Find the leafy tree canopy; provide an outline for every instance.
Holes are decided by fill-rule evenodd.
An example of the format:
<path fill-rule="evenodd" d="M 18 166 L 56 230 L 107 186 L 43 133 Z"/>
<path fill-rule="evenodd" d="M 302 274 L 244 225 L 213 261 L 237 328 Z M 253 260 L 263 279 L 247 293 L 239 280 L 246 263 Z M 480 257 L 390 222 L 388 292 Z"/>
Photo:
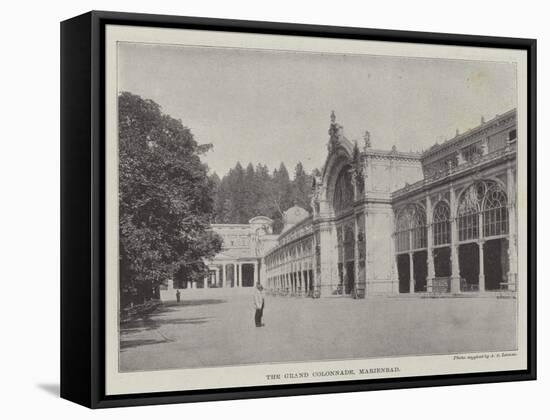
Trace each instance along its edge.
<path fill-rule="evenodd" d="M 154 102 L 124 91 L 119 96 L 119 209 L 120 231 L 120 272 L 122 292 L 137 291 L 141 298 L 146 297 L 176 272 L 184 269 L 188 276 L 204 276 L 206 268 L 202 259 L 212 257 L 221 250 L 221 238 L 207 229 L 213 218 L 214 206 L 213 195 L 223 182 L 217 176 L 208 177 L 208 167 L 199 159 L 212 145 L 199 145 L 190 130 L 177 120 L 163 113 L 159 105 Z"/>

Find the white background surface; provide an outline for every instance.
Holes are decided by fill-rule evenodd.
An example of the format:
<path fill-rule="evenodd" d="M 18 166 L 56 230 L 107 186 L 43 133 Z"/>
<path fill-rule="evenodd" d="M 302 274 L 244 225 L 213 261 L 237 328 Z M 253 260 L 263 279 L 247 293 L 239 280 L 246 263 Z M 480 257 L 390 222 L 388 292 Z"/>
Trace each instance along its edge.
<path fill-rule="evenodd" d="M 328 418 L 347 416 L 357 418 L 394 418 L 453 419 L 476 418 L 514 419 L 528 416 L 543 418 L 549 411 L 547 401 L 550 390 L 548 352 L 548 329 L 545 322 L 550 313 L 544 299 L 548 294 L 547 280 L 549 271 L 543 260 L 549 253 L 548 245 L 539 240 L 538 248 L 539 356 L 539 378 L 537 382 L 512 383 L 300 397 L 102 410 L 93 412 L 58 398 L 59 376 L 59 22 L 91 9 L 350 26 L 538 38 L 538 84 L 539 238 L 549 235 L 547 214 L 550 201 L 544 193 L 548 179 L 548 122 L 548 75 L 550 71 L 548 52 L 550 34 L 544 2 L 471 1 L 449 2 L 434 1 L 364 2 L 341 1 L 324 3 L 281 0 L 269 2 L 236 0 L 228 1 L 100 1 L 62 2 L 5 2 L 2 12 L 1 113 L 1 136 L 0 173 L 2 200 L 0 208 L 1 241 L 0 279 L 3 283 L 0 307 L 1 370 L 0 395 L 2 418 L 152 418 L 243 418 L 272 419 L 305 417 Z"/>

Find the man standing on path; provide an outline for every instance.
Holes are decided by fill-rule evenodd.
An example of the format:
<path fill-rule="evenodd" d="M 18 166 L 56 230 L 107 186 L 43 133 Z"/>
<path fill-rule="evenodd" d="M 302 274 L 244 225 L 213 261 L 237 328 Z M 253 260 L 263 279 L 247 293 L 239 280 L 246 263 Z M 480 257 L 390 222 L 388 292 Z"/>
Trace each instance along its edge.
<path fill-rule="evenodd" d="M 256 327 L 261 327 L 265 325 L 262 324 L 262 320 L 264 305 L 264 296 L 262 290 L 264 289 L 260 283 L 256 283 L 256 289 L 254 295 L 255 320 Z"/>

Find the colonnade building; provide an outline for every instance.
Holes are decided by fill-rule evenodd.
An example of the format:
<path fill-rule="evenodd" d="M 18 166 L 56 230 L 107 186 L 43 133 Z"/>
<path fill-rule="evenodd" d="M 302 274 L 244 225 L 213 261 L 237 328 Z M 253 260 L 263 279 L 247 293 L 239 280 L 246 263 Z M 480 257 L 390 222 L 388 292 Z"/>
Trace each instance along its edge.
<path fill-rule="evenodd" d="M 212 259 L 205 262 L 209 272 L 203 279 L 196 281 L 184 278 L 175 278 L 169 281 L 163 292 L 164 300 L 174 299 L 176 289 L 226 288 L 230 289 L 234 288 L 251 287 L 265 277 L 265 268 L 261 263 L 262 256 L 272 247 L 276 245 L 278 236 L 273 234 L 272 230 L 273 220 L 263 216 L 253 217 L 247 224 L 212 224 L 211 229 L 222 237 L 223 243 L 222 250 Z"/>
<path fill-rule="evenodd" d="M 204 281 L 205 287 L 229 288 L 252 287 L 265 276 L 264 268 L 261 264 L 261 257 L 272 247 L 276 245 L 278 235 L 274 235 L 272 231 L 273 220 L 264 216 L 256 216 L 250 220 L 248 224 L 213 224 L 211 229 L 223 238 L 223 250 L 207 263 L 209 274 Z"/>
<path fill-rule="evenodd" d="M 360 298 L 373 295 L 414 294 L 463 294 L 499 292 L 515 293 L 517 281 L 516 158 L 516 110 L 510 110 L 464 133 L 420 153 L 375 149 L 367 131 L 362 146 L 349 142 L 332 113 L 329 133 L 328 154 L 321 175 L 314 180 L 311 205 L 312 215 L 296 206 L 285 212 L 286 227 L 273 246 L 266 250 L 261 261 L 265 274 L 259 279 L 272 294 L 318 297 L 344 295 Z"/>

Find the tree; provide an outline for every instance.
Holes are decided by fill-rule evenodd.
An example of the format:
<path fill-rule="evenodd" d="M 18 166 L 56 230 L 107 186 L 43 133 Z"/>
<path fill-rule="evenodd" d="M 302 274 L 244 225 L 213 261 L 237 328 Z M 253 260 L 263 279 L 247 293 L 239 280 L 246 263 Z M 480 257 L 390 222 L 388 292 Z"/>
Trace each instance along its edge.
<path fill-rule="evenodd" d="M 311 212 L 310 200 L 311 192 L 312 181 L 312 177 L 306 173 L 301 162 L 298 162 L 295 168 L 295 174 L 293 182 L 292 181 L 293 199 L 295 204 Z"/>
<path fill-rule="evenodd" d="M 256 211 L 255 215 L 261 215 L 270 217 L 274 211 L 271 199 L 270 189 L 272 188 L 272 179 L 268 167 L 260 163 L 256 167 L 255 171 L 256 185 L 256 203 L 255 207 Z"/>
<path fill-rule="evenodd" d="M 244 178 L 243 182 L 244 192 L 242 206 L 243 206 L 243 210 L 242 214 L 244 219 L 242 223 L 246 223 L 253 217 L 257 215 L 257 198 L 259 194 L 256 176 L 255 172 L 254 167 L 250 162 L 246 169 Z"/>
<path fill-rule="evenodd" d="M 312 183 L 312 175 L 307 174 L 301 163 L 297 163 L 294 174 L 294 179 L 290 179 L 289 174 L 284 163 L 280 164 L 279 168 L 274 170 L 272 176 L 266 165 L 259 163 L 254 167 L 250 162 L 244 170 L 239 161 L 220 181 L 216 192 L 215 219 L 218 223 L 246 223 L 254 216 L 263 215 L 274 219 L 273 229 L 276 234 L 281 231 L 284 223 L 283 214 L 287 209 L 296 204 L 311 212 L 310 202 Z"/>
<path fill-rule="evenodd" d="M 273 224 L 274 231 L 278 232 L 281 230 L 284 223 L 283 217 L 283 213 L 294 204 L 293 201 L 292 186 L 286 166 L 282 163 L 281 163 L 278 170 L 274 170 L 273 177 L 272 186 L 270 189 L 270 195 L 274 207 L 274 211 L 271 216 L 274 221 L 274 226 Z"/>
<path fill-rule="evenodd" d="M 245 172 L 240 162 L 237 162 L 234 168 L 229 171 L 228 184 L 231 203 L 232 203 L 230 217 L 231 223 L 245 223 L 246 216 L 244 216 L 246 203 L 246 192 L 244 183 L 245 181 Z"/>
<path fill-rule="evenodd" d="M 284 163 L 281 163 L 278 170 L 274 171 L 273 180 L 273 187 L 271 190 L 271 194 L 274 205 L 281 214 L 286 210 L 293 205 L 293 200 L 292 187 L 289 174 Z"/>
<path fill-rule="evenodd" d="M 214 212 L 213 197 L 216 182 L 207 176 L 208 167 L 200 161 L 200 156 L 210 149 L 211 145 L 199 145 L 190 131 L 182 122 L 162 113 L 159 104 L 124 91 L 119 96 L 119 166 L 120 278 L 121 293 L 127 296 L 132 293 L 134 303 L 153 296 L 159 285 L 183 269 L 191 276 L 205 275 L 206 269 L 203 259 L 213 257 L 221 248 L 221 238 L 208 229 Z"/>
<path fill-rule="evenodd" d="M 210 179 L 212 183 L 213 187 L 213 193 L 216 194 L 221 182 L 221 180 L 215 171 L 211 176 L 210 174 Z"/>

